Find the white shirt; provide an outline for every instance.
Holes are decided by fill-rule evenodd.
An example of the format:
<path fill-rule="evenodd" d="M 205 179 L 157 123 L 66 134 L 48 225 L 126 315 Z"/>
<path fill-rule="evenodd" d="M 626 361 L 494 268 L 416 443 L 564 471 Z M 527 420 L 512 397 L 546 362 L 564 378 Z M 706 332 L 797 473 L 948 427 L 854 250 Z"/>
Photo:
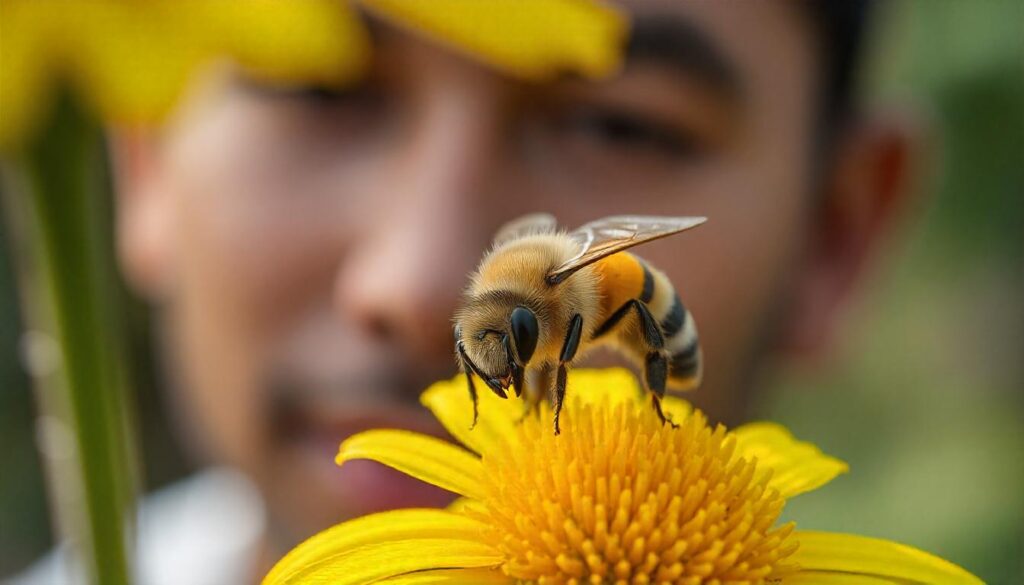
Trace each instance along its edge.
<path fill-rule="evenodd" d="M 258 579 L 253 573 L 265 524 L 265 515 L 262 500 L 253 485 L 239 473 L 224 468 L 206 471 L 158 491 L 145 498 L 140 508 L 135 581 L 141 585 L 249 585 Z M 76 585 L 85 583 L 80 566 L 67 546 L 61 546 L 10 581 L 4 581 L 5 585 Z"/>

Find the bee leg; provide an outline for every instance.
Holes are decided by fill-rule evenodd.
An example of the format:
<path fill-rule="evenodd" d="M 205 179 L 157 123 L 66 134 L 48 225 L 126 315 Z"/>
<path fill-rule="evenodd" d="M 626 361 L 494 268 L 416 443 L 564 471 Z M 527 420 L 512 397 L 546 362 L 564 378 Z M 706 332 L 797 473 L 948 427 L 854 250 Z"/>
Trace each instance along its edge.
<path fill-rule="evenodd" d="M 540 401 L 539 397 L 527 396 L 524 400 L 524 407 L 520 416 L 516 421 L 517 425 L 523 423 L 531 413 L 539 412 L 539 407 Z"/>
<path fill-rule="evenodd" d="M 478 397 L 472 375 L 467 368 L 464 372 L 466 377 L 469 393 L 473 407 L 473 418 L 470 428 L 471 431 L 476 426 L 478 419 Z"/>
<path fill-rule="evenodd" d="M 643 302 L 637 299 L 631 299 L 625 303 L 618 309 L 596 329 L 593 335 L 595 339 L 607 333 L 617 325 L 625 316 L 631 310 L 635 311 L 639 321 L 643 344 L 652 350 L 661 350 L 664 346 L 664 337 L 656 320 Z"/>
<path fill-rule="evenodd" d="M 473 407 L 473 419 L 470 427 L 471 431 L 476 426 L 478 418 L 478 398 L 473 377 L 473 371 L 474 367 L 465 352 L 461 339 L 461 330 L 456 326 L 455 333 L 455 337 L 456 341 L 455 346 L 456 352 L 460 359 L 466 379 L 469 393 Z"/>
<path fill-rule="evenodd" d="M 667 424 L 674 428 L 679 428 L 679 424 L 675 422 L 663 412 L 660 400 L 657 395 L 652 394 L 652 403 L 656 413 L 663 424 Z"/>
<path fill-rule="evenodd" d="M 564 399 L 567 380 L 567 371 L 566 364 L 573 360 L 578 350 L 582 331 L 582 316 L 576 313 L 572 318 L 562 347 L 553 393 L 554 419 L 554 435 L 560 434 L 559 419 Z"/>
<path fill-rule="evenodd" d="M 559 419 L 560 421 L 560 413 L 564 399 L 567 379 L 567 370 L 564 363 L 560 363 L 557 370 L 556 382 L 553 388 L 554 420 L 554 434 L 559 436 L 560 432 Z"/>
<path fill-rule="evenodd" d="M 651 314 L 646 304 L 636 298 L 625 303 L 608 318 L 595 332 L 595 337 L 605 334 L 618 324 L 625 315 L 632 309 L 636 312 L 640 326 L 641 340 L 647 351 L 644 363 L 645 384 L 652 395 L 654 408 L 660 420 L 673 426 L 678 426 L 664 415 L 661 405 L 661 400 L 664 396 L 667 382 L 668 370 L 668 357 L 667 352 L 664 348 L 664 336 L 657 321 Z"/>
<path fill-rule="evenodd" d="M 663 424 L 668 423 L 674 428 L 679 426 L 670 419 L 666 417 L 661 407 L 661 401 L 665 394 L 668 372 L 668 353 L 664 348 L 664 338 L 660 326 L 654 318 L 645 304 L 634 299 L 634 306 L 639 316 L 643 340 L 649 350 L 645 359 L 645 382 L 648 389 L 652 394 L 652 402 L 656 413 Z"/>
<path fill-rule="evenodd" d="M 652 402 L 656 413 L 663 424 L 668 423 L 675 429 L 679 426 L 665 415 L 661 407 L 661 399 L 664 399 L 668 369 L 668 360 L 665 350 L 659 351 L 652 351 L 647 354 L 645 361 L 645 378 L 646 384 L 652 395 Z"/>
<path fill-rule="evenodd" d="M 552 383 L 552 376 L 554 369 L 552 365 L 548 363 L 544 363 L 539 366 L 530 370 L 527 377 L 528 382 L 524 382 L 524 408 L 521 416 L 516 423 L 521 424 L 526 418 L 532 414 L 539 416 L 540 412 L 540 405 L 543 398 L 543 392 L 550 388 Z"/>

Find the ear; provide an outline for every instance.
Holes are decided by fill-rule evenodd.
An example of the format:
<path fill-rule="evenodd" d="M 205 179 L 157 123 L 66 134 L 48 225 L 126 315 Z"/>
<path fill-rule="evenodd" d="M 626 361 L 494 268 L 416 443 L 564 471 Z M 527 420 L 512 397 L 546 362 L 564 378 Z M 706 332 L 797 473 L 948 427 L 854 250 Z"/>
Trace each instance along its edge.
<path fill-rule="evenodd" d="M 109 140 L 115 188 L 117 251 L 122 273 L 135 292 L 151 301 L 155 301 L 167 294 L 174 265 L 172 234 L 173 208 L 167 187 L 161 180 L 160 163 L 160 142 L 154 131 L 134 128 L 118 128 L 110 131 Z"/>
<path fill-rule="evenodd" d="M 821 182 L 822 200 L 812 212 L 804 256 L 797 267 L 789 315 L 784 324 L 783 348 L 786 352 L 808 357 L 818 357 L 831 346 L 845 306 L 867 275 L 874 259 L 878 259 L 892 229 L 912 199 L 914 174 L 919 133 L 910 120 L 893 115 L 860 119 L 849 125 L 838 140 L 834 154 Z"/>

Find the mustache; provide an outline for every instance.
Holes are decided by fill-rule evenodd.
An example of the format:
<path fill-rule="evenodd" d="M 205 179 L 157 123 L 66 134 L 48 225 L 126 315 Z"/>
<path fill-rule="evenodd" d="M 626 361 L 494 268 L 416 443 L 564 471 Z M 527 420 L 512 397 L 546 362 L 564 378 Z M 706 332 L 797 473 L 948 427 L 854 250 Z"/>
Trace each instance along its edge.
<path fill-rule="evenodd" d="M 271 405 L 304 408 L 348 409 L 364 406 L 380 408 L 390 405 L 405 407 L 418 404 L 419 395 L 434 381 L 452 376 L 455 372 L 454 364 L 439 365 L 433 368 L 411 368 L 407 365 L 391 363 L 369 368 L 360 368 L 356 370 L 340 370 L 331 373 L 303 371 L 293 367 L 279 366 L 272 368 L 265 377 L 265 394 Z"/>

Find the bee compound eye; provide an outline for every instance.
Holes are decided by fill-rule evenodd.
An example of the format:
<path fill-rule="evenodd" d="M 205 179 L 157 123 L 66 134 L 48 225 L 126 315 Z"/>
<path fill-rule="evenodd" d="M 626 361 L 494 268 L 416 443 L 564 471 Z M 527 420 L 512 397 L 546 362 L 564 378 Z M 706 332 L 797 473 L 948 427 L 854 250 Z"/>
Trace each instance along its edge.
<path fill-rule="evenodd" d="M 511 314 L 511 329 L 517 355 L 522 365 L 526 364 L 532 356 L 536 347 L 539 335 L 539 326 L 535 315 L 530 309 L 523 307 L 516 307 Z"/>

